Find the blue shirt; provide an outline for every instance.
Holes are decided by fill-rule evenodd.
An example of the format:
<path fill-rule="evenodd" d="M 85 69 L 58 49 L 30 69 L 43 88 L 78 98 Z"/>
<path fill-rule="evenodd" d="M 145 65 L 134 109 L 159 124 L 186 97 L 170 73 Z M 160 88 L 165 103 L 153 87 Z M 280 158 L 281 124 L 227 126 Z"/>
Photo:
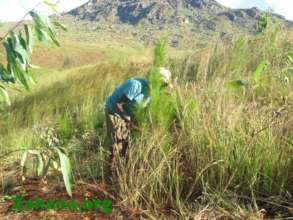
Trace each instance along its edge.
<path fill-rule="evenodd" d="M 124 111 L 131 116 L 133 116 L 133 108 L 135 104 L 139 104 L 143 107 L 145 107 L 149 103 L 150 99 L 148 95 L 148 83 L 145 79 L 141 78 L 132 78 L 127 80 L 123 83 L 123 84 L 117 87 L 112 94 L 112 95 L 107 98 L 106 104 L 106 108 L 115 113 L 117 113 L 115 110 L 114 105 L 121 96 L 125 95 L 128 99 L 124 106 Z"/>

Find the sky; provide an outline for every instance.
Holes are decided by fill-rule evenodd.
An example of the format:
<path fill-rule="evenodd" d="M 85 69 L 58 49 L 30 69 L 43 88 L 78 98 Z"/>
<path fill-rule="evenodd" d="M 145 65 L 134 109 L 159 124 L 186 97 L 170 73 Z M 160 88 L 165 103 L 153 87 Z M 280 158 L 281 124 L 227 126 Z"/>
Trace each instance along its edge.
<path fill-rule="evenodd" d="M 0 0 L 0 21 L 17 21 L 21 19 L 26 13 L 28 11 L 35 7 L 38 3 L 42 1 L 43 0 Z M 63 12 L 63 11 L 67 11 L 74 8 L 87 2 L 89 0 L 60 0 L 60 2 L 58 6 L 58 11 Z M 45 15 L 49 15 L 52 11 L 51 9 L 43 4 L 42 6 L 38 7 L 38 11 Z M 57 2 L 57 0 L 48 0 L 48 2 Z"/>
<path fill-rule="evenodd" d="M 255 6 L 263 10 L 272 9 L 274 12 L 284 16 L 289 20 L 293 20 L 293 0 L 216 0 L 220 3 L 226 6 L 234 8 L 249 8 Z"/>
<path fill-rule="evenodd" d="M 276 13 L 280 14 L 284 16 L 288 19 L 293 20 L 293 0 L 216 0 L 220 3 L 226 6 L 233 8 L 248 8 L 256 6 L 257 7 L 264 10 L 271 9 Z M 33 8 L 37 3 L 42 0 L 0 0 L 0 21 L 17 21 L 21 19 L 25 15 L 27 11 Z M 58 7 L 58 11 L 62 12 L 63 11 L 67 11 L 76 7 L 83 4 L 89 0 L 60 0 L 60 3 Z M 50 9 L 44 6 L 42 6 L 37 9 L 44 14 L 47 15 L 50 13 Z M 56 2 L 56 0 L 47 0 L 51 2 Z"/>

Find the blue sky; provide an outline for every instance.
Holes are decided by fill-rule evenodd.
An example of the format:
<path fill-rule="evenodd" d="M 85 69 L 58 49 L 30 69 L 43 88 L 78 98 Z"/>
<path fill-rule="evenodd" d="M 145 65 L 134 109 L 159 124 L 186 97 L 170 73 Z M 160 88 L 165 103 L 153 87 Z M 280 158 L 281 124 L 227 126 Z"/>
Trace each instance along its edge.
<path fill-rule="evenodd" d="M 217 0 L 222 4 L 229 7 L 234 8 L 247 8 L 255 6 L 265 10 L 269 8 L 291 20 L 293 20 L 293 0 Z M 26 11 L 27 11 L 35 5 L 42 0 L 0 0 L 0 21 L 16 21 L 22 18 Z M 59 11 L 67 11 L 76 7 L 88 1 L 86 0 L 61 0 L 59 7 L 58 6 Z M 45 14 L 49 14 L 49 10 L 45 7 L 40 7 L 39 10 Z M 48 0 L 53 2 L 57 0 L 55 0 Z"/>

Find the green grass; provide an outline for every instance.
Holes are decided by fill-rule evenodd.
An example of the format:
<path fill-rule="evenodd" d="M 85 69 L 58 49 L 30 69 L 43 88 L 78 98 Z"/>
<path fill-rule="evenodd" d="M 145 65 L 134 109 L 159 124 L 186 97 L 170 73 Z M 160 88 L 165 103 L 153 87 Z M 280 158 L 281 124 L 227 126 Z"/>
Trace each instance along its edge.
<path fill-rule="evenodd" d="M 228 44 L 222 42 L 214 43 L 204 50 L 195 53 L 185 59 L 172 57 L 167 60 L 167 65 L 178 79 L 178 85 L 171 96 L 166 96 L 161 103 L 155 99 L 147 115 L 146 123 L 141 126 L 142 131 L 135 137 L 130 152 L 130 160 L 126 163 L 122 160 L 119 169 L 119 179 L 117 190 L 119 201 L 143 210 L 149 218 L 157 219 L 163 216 L 163 211 L 172 209 L 178 218 L 183 219 L 199 218 L 199 210 L 205 209 L 210 218 L 214 215 L 218 216 L 225 215 L 234 219 L 251 219 L 256 212 L 263 207 L 278 207 L 282 205 L 287 212 L 292 211 L 293 177 L 293 120 L 292 116 L 293 88 L 292 62 L 288 56 L 293 55 L 293 40 L 287 37 L 291 32 L 278 31 L 273 38 L 276 29 L 272 29 L 254 38 L 244 37 Z M 114 87 L 128 77 L 145 74 L 149 69 L 126 65 L 123 60 L 122 64 L 105 63 L 95 64 L 42 76 L 31 94 L 15 95 L 12 106 L 2 109 L 0 126 L 1 142 L 1 154 L 14 149 L 40 147 L 40 139 L 34 126 L 51 126 L 56 128 L 59 138 L 70 153 L 73 165 L 74 179 L 95 179 L 107 175 L 108 146 L 106 140 L 104 116 L 104 104 L 106 96 L 110 94 Z M 260 76 L 259 81 L 254 81 L 255 70 L 264 59 L 270 62 Z M 232 88 L 228 85 L 230 81 L 240 79 L 250 82 L 246 87 Z M 109 49 L 105 46 L 108 54 L 116 52 Z M 159 98 L 161 94 L 155 93 L 153 98 Z M 14 157 L 4 158 L 6 162 L 20 155 Z M 170 106 L 175 110 L 170 116 Z M 283 80 L 285 76 L 289 81 Z"/>

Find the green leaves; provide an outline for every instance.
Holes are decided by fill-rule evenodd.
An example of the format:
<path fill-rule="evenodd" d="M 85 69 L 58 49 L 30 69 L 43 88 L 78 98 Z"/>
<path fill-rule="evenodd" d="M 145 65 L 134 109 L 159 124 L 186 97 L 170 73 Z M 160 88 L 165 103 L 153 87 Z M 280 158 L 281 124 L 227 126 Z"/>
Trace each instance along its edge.
<path fill-rule="evenodd" d="M 269 61 L 267 60 L 263 60 L 258 66 L 253 75 L 253 81 L 256 83 L 258 83 L 260 79 L 261 75 L 269 63 Z M 248 86 L 249 85 L 249 81 L 247 80 L 232 80 L 228 82 L 228 86 L 231 88 L 237 89 Z"/>
<path fill-rule="evenodd" d="M 22 174 L 24 169 L 27 159 L 29 155 L 32 155 L 37 158 L 37 176 L 41 177 L 41 178 L 45 176 L 48 170 L 50 165 L 52 165 L 56 164 L 56 154 L 58 154 L 60 162 L 62 177 L 63 175 L 63 179 L 68 195 L 72 197 L 72 182 L 71 167 L 70 160 L 66 154 L 65 154 L 63 149 L 59 147 L 54 147 L 52 151 L 52 148 L 49 154 L 48 153 L 47 149 L 45 150 L 28 150 L 23 153 L 21 160 L 21 166 Z M 44 156 L 47 155 L 47 157 Z"/>
<path fill-rule="evenodd" d="M 40 15 L 33 11 L 31 11 L 30 14 L 34 21 L 35 25 L 35 29 L 38 39 L 42 42 L 48 42 L 53 43 L 58 46 L 60 46 L 60 45 L 56 39 L 55 32 L 54 32 L 50 22 L 49 19 L 46 19 L 40 16 Z"/>
<path fill-rule="evenodd" d="M 45 28 L 46 28 L 46 23 L 44 19 L 42 18 L 44 17 L 42 17 L 34 11 L 30 11 L 29 13 L 32 18 L 34 22 L 36 27 L 40 29 Z"/>
<path fill-rule="evenodd" d="M 44 162 L 43 157 L 41 153 L 38 153 L 37 155 L 38 161 L 37 172 L 38 176 L 41 176 L 44 170 Z"/>
<path fill-rule="evenodd" d="M 239 88 L 247 86 L 249 83 L 247 80 L 231 80 L 228 84 L 228 85 L 230 88 L 239 89 Z"/>
<path fill-rule="evenodd" d="M 2 70 L 1 78 L 4 83 L 13 83 L 18 82 L 24 86 L 27 90 L 29 90 L 28 81 L 30 77 L 27 73 L 27 72 L 29 68 L 29 56 L 28 52 L 29 45 L 28 47 L 27 43 L 22 36 L 21 33 L 17 34 L 14 32 L 10 32 L 10 33 L 6 40 L 3 44 L 5 48 L 7 59 L 7 69 L 2 66 L 1 70 Z"/>
<path fill-rule="evenodd" d="M 59 157 L 61 166 L 61 170 L 63 177 L 63 178 L 68 195 L 72 196 L 71 183 L 71 167 L 69 158 L 59 149 L 57 147 L 56 151 L 57 150 Z"/>
<path fill-rule="evenodd" d="M 268 23 L 270 16 L 271 18 L 271 13 L 269 12 L 263 12 L 265 13 L 261 13 L 263 14 L 259 17 L 257 25 L 257 31 L 258 33 L 262 33 L 267 29 L 268 25 L 269 21 Z"/>
<path fill-rule="evenodd" d="M 22 173 L 29 154 L 34 155 L 37 159 L 37 175 L 40 176 L 41 176 L 44 170 L 44 159 L 42 154 L 41 151 L 35 150 L 28 150 L 24 152 L 21 159 L 21 165 Z"/>
<path fill-rule="evenodd" d="M 26 37 L 26 43 L 28 51 L 31 53 L 33 52 L 33 33 L 32 28 L 28 25 L 24 25 Z"/>
<path fill-rule="evenodd" d="M 254 73 L 254 81 L 257 82 L 258 82 L 262 73 L 266 67 L 269 63 L 268 60 L 265 60 L 261 62 L 258 66 Z"/>
<path fill-rule="evenodd" d="M 6 101 L 6 103 L 10 103 L 6 89 L 8 83 L 18 83 L 23 86 L 26 90 L 30 91 L 29 82 L 35 83 L 32 72 L 33 65 L 30 62 L 30 56 L 33 52 L 34 42 L 34 33 L 35 33 L 39 41 L 46 43 L 51 43 L 60 46 L 59 42 L 57 41 L 56 34 L 54 28 L 55 27 L 60 28 L 63 30 L 67 30 L 63 25 L 56 21 L 54 23 L 54 27 L 52 26 L 49 19 L 41 16 L 33 10 L 28 13 L 33 19 L 33 25 L 23 24 L 23 30 L 16 32 L 15 28 L 9 31 L 5 36 L 8 36 L 4 39 L 3 46 L 5 48 L 7 65 L 5 68 L 1 63 L 0 66 L 0 79 L 1 87 L 0 94 Z M 45 0 L 44 3 L 52 8 L 54 8 L 58 5 Z"/>
<path fill-rule="evenodd" d="M 154 58 L 154 66 L 158 68 L 162 66 L 164 66 L 166 53 L 165 50 L 166 52 L 166 46 L 167 44 L 165 40 L 161 40 L 156 43 Z"/>
<path fill-rule="evenodd" d="M 55 27 L 58 27 L 65 31 L 67 31 L 66 25 L 65 27 L 63 24 L 62 24 L 56 21 L 52 22 L 54 23 Z"/>

